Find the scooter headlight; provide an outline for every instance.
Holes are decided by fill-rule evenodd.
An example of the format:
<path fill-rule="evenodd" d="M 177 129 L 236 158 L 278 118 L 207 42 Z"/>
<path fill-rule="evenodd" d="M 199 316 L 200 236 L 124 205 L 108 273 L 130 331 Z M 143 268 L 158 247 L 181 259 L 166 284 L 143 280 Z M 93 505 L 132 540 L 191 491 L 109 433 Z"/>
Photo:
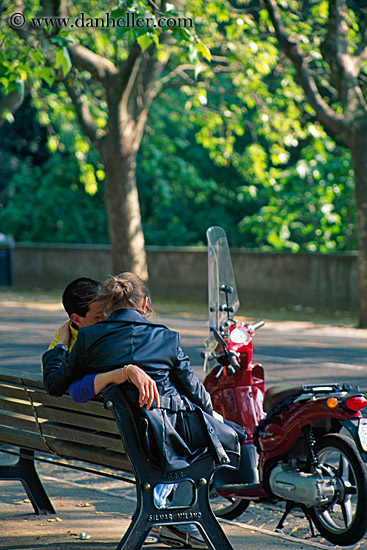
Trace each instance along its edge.
<path fill-rule="evenodd" d="M 245 344 L 249 343 L 250 337 L 247 331 L 239 328 L 236 328 L 230 332 L 229 338 L 233 343 L 240 344 Z"/>

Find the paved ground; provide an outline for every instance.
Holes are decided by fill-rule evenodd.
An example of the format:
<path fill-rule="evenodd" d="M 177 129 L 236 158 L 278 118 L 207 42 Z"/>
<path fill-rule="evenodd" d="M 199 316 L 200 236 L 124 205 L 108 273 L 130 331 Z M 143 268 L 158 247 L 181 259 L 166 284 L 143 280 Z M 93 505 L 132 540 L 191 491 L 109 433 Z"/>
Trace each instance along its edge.
<path fill-rule="evenodd" d="M 13 550 L 40 550 L 47 546 L 54 550 L 80 550 L 84 548 L 91 550 L 114 550 L 129 524 L 130 518 L 135 506 L 135 492 L 134 487 L 123 482 L 115 481 L 40 464 L 38 470 L 56 511 L 56 516 L 36 516 L 20 484 L 16 482 L 0 482 L 0 549 Z M 284 549 L 303 550 L 311 548 L 334 548 L 320 538 L 310 539 L 307 524 L 300 514 L 294 514 L 286 526 L 284 536 L 272 532 L 281 514 L 281 508 L 253 504 L 247 512 L 236 522 L 226 522 L 222 524 L 234 550 L 277 550 Z M 159 550 L 169 549 L 166 545 L 159 544 L 154 536 L 148 539 L 143 549 Z M 89 537 L 81 541 L 82 532 Z M 367 545 L 356 547 L 365 550 Z M 1 462 L 9 461 L 0 457 Z"/>
<path fill-rule="evenodd" d="M 19 482 L 0 482 L 0 549 L 15 550 L 40 550 L 47 546 L 56 550 L 80 549 L 85 546 L 91 550 L 114 550 L 127 527 L 134 508 L 134 486 L 40 463 L 38 470 L 57 512 L 56 516 L 35 516 Z M 367 389 L 366 369 L 367 365 L 367 331 L 359 331 L 350 327 L 324 325 L 307 322 L 271 322 L 256 335 L 254 359 L 262 362 L 266 368 L 267 383 L 337 380 L 358 384 Z M 11 295 L 1 295 L 0 300 L 0 367 L 38 372 L 39 359 L 57 328 L 65 318 L 62 310 L 56 302 L 48 299 L 30 303 Z M 335 548 L 320 537 L 311 540 L 307 523 L 301 513 L 295 512 L 286 523 L 283 536 L 272 532 L 282 514 L 282 506 L 252 504 L 236 523 L 227 523 L 223 525 L 235 550 L 244 549 L 277 549 Z M 164 316 L 164 320 L 170 327 L 182 331 L 184 348 L 189 354 L 200 379 L 204 377 L 200 352 L 207 330 L 205 320 L 200 318 Z M 146 548 L 165 549 L 153 539 Z M 9 463 L 9 456 L 0 453 L 0 464 Z M 367 550 L 367 543 L 364 539 L 355 549 Z M 91 536 L 83 541 L 79 535 L 84 532 Z"/>

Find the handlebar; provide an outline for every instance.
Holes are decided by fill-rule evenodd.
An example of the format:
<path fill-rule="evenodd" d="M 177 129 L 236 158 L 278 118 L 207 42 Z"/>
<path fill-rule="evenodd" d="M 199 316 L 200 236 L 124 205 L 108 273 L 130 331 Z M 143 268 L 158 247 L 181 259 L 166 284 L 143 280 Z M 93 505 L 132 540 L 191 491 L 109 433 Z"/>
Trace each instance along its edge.
<path fill-rule="evenodd" d="M 219 333 L 214 327 L 210 327 L 210 329 L 213 333 L 216 340 L 223 348 L 223 354 L 215 357 L 221 364 L 226 366 L 229 374 L 233 374 L 240 369 L 240 364 L 236 352 L 227 349 L 227 344 L 223 337 Z"/>
<path fill-rule="evenodd" d="M 252 333 L 253 333 L 258 329 L 265 325 L 265 321 L 264 320 L 260 320 L 252 324 L 247 325 L 248 330 Z"/>
<path fill-rule="evenodd" d="M 203 353 L 203 355 L 206 359 L 210 361 L 216 359 L 222 366 L 215 377 L 219 377 L 225 366 L 228 374 L 233 374 L 241 368 L 239 360 L 239 354 L 235 351 L 227 349 L 227 343 L 221 334 L 217 331 L 215 327 L 211 326 L 210 331 L 212 332 L 217 343 L 221 345 L 223 353 L 218 355 L 214 352 L 207 354 Z M 245 325 L 252 336 L 257 329 L 265 325 L 265 320 L 260 320 L 252 324 Z"/>
<path fill-rule="evenodd" d="M 212 326 L 210 328 L 211 333 L 212 331 L 213 333 L 215 338 L 218 343 L 222 345 L 225 354 L 226 350 L 226 342 L 224 339 L 216 329 Z"/>

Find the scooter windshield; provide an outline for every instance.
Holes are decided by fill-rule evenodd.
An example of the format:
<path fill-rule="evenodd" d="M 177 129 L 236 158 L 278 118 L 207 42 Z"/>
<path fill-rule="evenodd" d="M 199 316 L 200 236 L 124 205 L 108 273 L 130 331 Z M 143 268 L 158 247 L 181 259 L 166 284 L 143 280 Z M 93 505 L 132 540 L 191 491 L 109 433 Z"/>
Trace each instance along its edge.
<path fill-rule="evenodd" d="M 231 260 L 229 248 L 225 232 L 221 227 L 215 226 L 207 229 L 208 251 L 208 287 L 209 309 L 209 338 L 205 343 L 208 352 L 213 351 L 217 345 L 210 327 L 214 327 L 219 332 L 224 329 L 228 316 L 232 317 L 239 307 L 239 302 Z M 222 290 L 224 284 L 229 291 Z"/>

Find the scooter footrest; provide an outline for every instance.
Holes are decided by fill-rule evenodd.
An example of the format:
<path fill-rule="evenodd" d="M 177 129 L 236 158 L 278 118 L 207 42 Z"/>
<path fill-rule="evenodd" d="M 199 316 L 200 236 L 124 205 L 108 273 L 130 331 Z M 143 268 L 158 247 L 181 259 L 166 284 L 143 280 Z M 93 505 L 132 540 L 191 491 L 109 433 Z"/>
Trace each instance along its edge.
<path fill-rule="evenodd" d="M 246 490 L 248 491 L 253 490 L 255 491 L 263 488 L 263 483 L 249 483 L 227 484 L 219 484 L 213 483 L 215 490 L 232 491 Z"/>

